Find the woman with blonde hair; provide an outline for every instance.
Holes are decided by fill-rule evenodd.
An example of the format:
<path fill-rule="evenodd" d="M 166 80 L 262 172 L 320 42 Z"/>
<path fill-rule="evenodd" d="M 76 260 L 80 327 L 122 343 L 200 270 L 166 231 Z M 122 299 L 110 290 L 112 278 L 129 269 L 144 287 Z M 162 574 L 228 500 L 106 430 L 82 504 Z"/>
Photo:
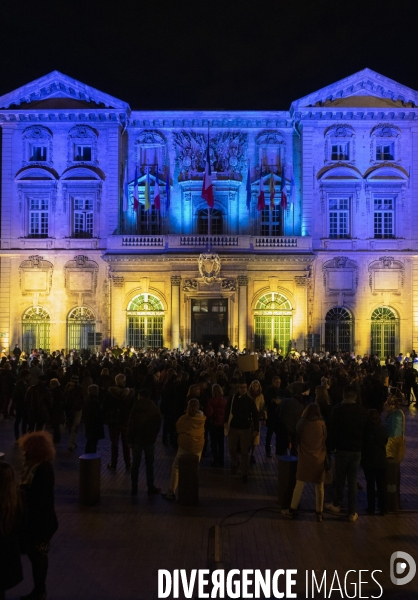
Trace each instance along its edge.
<path fill-rule="evenodd" d="M 266 407 L 261 385 L 259 380 L 253 380 L 250 385 L 248 390 L 248 394 L 253 398 L 260 416 L 262 416 L 265 421 L 266 417 Z M 260 422 L 258 428 L 258 434 L 252 437 L 252 442 L 250 448 L 250 463 L 254 464 L 256 462 L 254 455 L 255 447 L 260 444 Z"/>
<path fill-rule="evenodd" d="M 298 461 L 296 477 L 296 484 L 289 509 L 282 511 L 282 515 L 293 518 L 296 514 L 305 484 L 308 482 L 315 484 L 316 508 L 317 521 L 323 521 L 322 515 L 324 500 L 324 489 L 326 445 L 327 430 L 320 411 L 318 404 L 314 403 L 308 406 L 304 411 L 296 427 L 296 431 L 298 439 Z"/>
<path fill-rule="evenodd" d="M 167 492 L 163 493 L 163 497 L 168 500 L 174 500 L 176 490 L 178 485 L 179 459 L 182 454 L 195 454 L 200 460 L 204 445 L 205 422 L 206 417 L 200 409 L 199 401 L 195 398 L 189 400 L 185 414 L 177 421 L 176 426 L 178 446 L 178 450 L 172 467 L 170 484 Z"/>
<path fill-rule="evenodd" d="M 21 498 L 16 486 L 15 475 L 12 467 L 7 462 L 0 462 L 0 600 L 4 600 L 5 596 L 5 591 L 12 588 L 22 581 L 23 577 L 18 535 L 21 524 L 23 512 Z"/>
<path fill-rule="evenodd" d="M 24 530 L 25 550 L 31 563 L 34 583 L 34 590 L 29 594 L 21 598 L 25 600 L 46 600 L 46 579 L 48 567 L 48 554 L 50 547 L 50 540 L 58 528 L 58 523 L 54 508 L 54 473 L 51 463 L 55 456 L 55 451 L 52 437 L 47 431 L 39 431 L 26 434 L 19 441 L 19 445 L 23 454 L 23 467 L 20 478 L 20 488 L 25 491 L 27 500 L 28 523 Z"/>

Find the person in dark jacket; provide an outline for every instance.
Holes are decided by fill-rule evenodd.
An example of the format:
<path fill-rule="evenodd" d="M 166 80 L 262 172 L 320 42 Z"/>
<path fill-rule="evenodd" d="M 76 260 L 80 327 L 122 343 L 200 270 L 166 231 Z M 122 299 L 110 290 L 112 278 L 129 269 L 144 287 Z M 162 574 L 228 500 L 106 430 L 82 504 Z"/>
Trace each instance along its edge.
<path fill-rule="evenodd" d="M 16 488 L 15 475 L 12 467 L 7 463 L 2 461 L 0 464 L 0 505 L 1 509 L 0 514 L 0 600 L 5 600 L 5 591 L 12 588 L 22 581 L 23 576 L 20 551 L 19 546 L 19 531 L 22 523 L 23 511 L 21 496 Z"/>
<path fill-rule="evenodd" d="M 124 374 L 119 373 L 115 378 L 115 386 L 111 386 L 108 391 L 105 400 L 103 409 L 105 422 L 108 426 L 111 443 L 111 461 L 108 465 L 109 470 L 115 471 L 117 466 L 119 438 L 121 436 L 123 455 L 127 471 L 131 469 L 131 463 L 130 450 L 127 438 L 127 425 L 129 416 L 132 408 L 134 397 L 134 389 L 125 388 L 126 378 Z"/>
<path fill-rule="evenodd" d="M 283 455 L 287 455 L 287 449 L 291 444 L 291 454 L 296 455 L 296 426 L 301 417 L 304 410 L 303 400 L 303 396 L 299 396 L 300 397 L 284 398 L 280 399 L 277 411 L 278 411 L 278 420 L 281 427 L 285 433 L 285 437 L 283 443 Z"/>
<path fill-rule="evenodd" d="M 18 441 L 24 457 L 23 467 L 20 477 L 20 488 L 26 493 L 27 503 L 27 524 L 23 532 L 23 549 L 31 562 L 34 585 L 32 592 L 22 598 L 26 600 L 46 600 L 46 579 L 48 568 L 48 555 L 51 539 L 58 528 L 58 523 L 54 507 L 54 473 L 51 463 L 55 455 L 52 437 L 47 431 L 37 431 L 39 432 L 28 433 Z"/>
<path fill-rule="evenodd" d="M 12 415 L 13 413 L 13 406 L 14 405 L 10 406 L 14 389 L 15 383 L 15 378 L 12 372 L 12 368 L 10 363 L 6 362 L 3 367 L 0 371 L 0 388 L 2 400 L 2 404 L 3 414 L 5 419 L 9 418 L 9 410 Z"/>
<path fill-rule="evenodd" d="M 356 390 L 351 386 L 345 386 L 342 404 L 335 407 L 331 415 L 330 432 L 330 448 L 336 451 L 336 489 L 333 503 L 326 504 L 325 508 L 334 513 L 339 513 L 344 491 L 345 481 L 348 480 L 348 510 L 350 522 L 355 522 L 359 517 L 356 509 L 357 499 L 357 474 L 360 463 L 363 446 L 364 434 L 368 411 L 356 402 L 357 398 Z"/>
<path fill-rule="evenodd" d="M 22 431 L 22 435 L 26 434 L 27 426 L 27 416 L 25 408 L 25 399 L 29 384 L 29 372 L 26 368 L 19 372 L 19 378 L 14 389 L 12 397 L 16 415 L 14 426 L 15 440 L 19 439 L 20 435 L 20 426 Z"/>
<path fill-rule="evenodd" d="M 148 491 L 148 495 L 153 495 L 160 492 L 160 488 L 156 487 L 154 483 L 154 447 L 161 424 L 161 416 L 158 408 L 151 397 L 152 395 L 148 389 L 141 389 L 128 419 L 127 432 L 128 443 L 132 448 L 132 467 L 131 476 L 132 488 L 131 493 L 135 496 L 138 492 L 138 481 L 139 471 L 142 455 L 144 451 L 146 470 L 146 476 Z"/>
<path fill-rule="evenodd" d="M 69 439 L 68 450 L 73 451 L 77 446 L 76 440 L 79 426 L 81 421 L 84 396 L 83 388 L 79 382 L 79 377 L 76 375 L 72 375 L 70 381 L 68 382 L 64 392 L 64 402 L 66 421 L 69 433 Z"/>
<path fill-rule="evenodd" d="M 361 456 L 361 463 L 365 476 L 367 484 L 367 512 L 370 514 L 375 514 L 376 502 L 376 487 L 377 489 L 377 498 L 379 510 L 382 515 L 386 513 L 385 498 L 386 454 L 386 446 L 388 439 L 388 433 L 381 421 L 380 413 L 373 409 L 368 411 L 368 417 L 365 429 L 365 438 Z"/>
<path fill-rule="evenodd" d="M 224 423 L 228 428 L 228 446 L 231 457 L 232 467 L 232 475 L 237 473 L 239 463 L 237 447 L 240 443 L 242 478 L 242 482 L 247 484 L 248 476 L 249 458 L 248 454 L 250 446 L 252 431 L 251 427 L 253 427 L 253 435 L 257 437 L 259 428 L 259 414 L 254 399 L 247 392 L 247 383 L 244 381 L 239 383 L 238 393 L 229 400 L 225 412 Z"/>
<path fill-rule="evenodd" d="M 97 442 L 105 437 L 102 411 L 99 400 L 100 389 L 98 385 L 93 384 L 89 386 L 87 398 L 84 405 L 83 411 L 85 427 L 86 442 L 85 453 L 97 453 Z"/>
<path fill-rule="evenodd" d="M 177 405 L 177 387 L 176 383 L 177 379 L 177 372 L 173 369 L 169 369 L 167 373 L 167 378 L 162 391 L 160 408 L 164 419 L 163 426 L 163 443 L 166 444 L 170 443 L 171 445 L 176 446 L 177 442 L 176 428 L 175 428 L 177 412 L 178 412 Z"/>
<path fill-rule="evenodd" d="M 56 378 L 51 378 L 49 384 L 52 397 L 52 403 L 50 413 L 50 423 L 53 430 L 53 439 L 55 445 L 61 442 L 61 431 L 60 427 L 64 424 L 65 420 L 63 392 L 59 380 Z"/>
<path fill-rule="evenodd" d="M 207 423 L 209 420 L 209 431 L 211 442 L 211 446 L 213 457 L 213 461 L 212 466 L 224 466 L 224 433 L 225 411 L 227 405 L 227 401 L 223 394 L 223 391 L 220 385 L 214 384 L 212 387 L 212 395 L 206 407 L 205 413 L 207 418 Z"/>
<path fill-rule="evenodd" d="M 271 441 L 274 432 L 276 440 L 276 454 L 279 455 L 286 454 L 287 444 L 287 433 L 285 427 L 278 419 L 278 406 L 280 403 L 281 399 L 288 396 L 288 392 L 281 388 L 281 378 L 278 376 L 274 376 L 272 380 L 272 385 L 269 387 L 264 395 L 267 412 L 267 422 L 266 420 L 267 429 L 265 443 L 265 450 L 267 458 L 271 458 Z"/>
<path fill-rule="evenodd" d="M 52 401 L 52 396 L 47 384 L 48 384 L 47 377 L 44 375 L 40 375 L 37 383 L 29 387 L 25 398 L 24 409 L 27 415 L 28 427 L 28 432 L 37 431 L 41 431 L 49 418 Z"/>

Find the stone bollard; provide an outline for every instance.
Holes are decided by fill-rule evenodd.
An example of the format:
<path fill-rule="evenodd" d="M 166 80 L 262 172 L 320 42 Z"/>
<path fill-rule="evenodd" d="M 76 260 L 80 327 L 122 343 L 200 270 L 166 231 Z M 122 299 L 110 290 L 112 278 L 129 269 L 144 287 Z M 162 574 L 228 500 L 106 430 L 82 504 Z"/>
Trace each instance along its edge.
<path fill-rule="evenodd" d="M 92 506 L 98 504 L 100 500 L 100 489 L 101 467 L 101 458 L 99 454 L 92 453 L 90 454 L 84 454 L 79 457 L 80 463 L 79 486 L 79 501 L 81 505 L 88 506 Z"/>
<path fill-rule="evenodd" d="M 396 512 L 400 510 L 400 463 L 391 458 L 386 458 L 386 484 L 385 488 L 386 498 L 386 510 L 389 512 Z"/>
<path fill-rule="evenodd" d="M 197 506 L 199 503 L 199 459 L 197 455 L 193 454 L 184 454 L 179 457 L 179 472 L 178 495 L 178 503 L 183 506 Z"/>
<path fill-rule="evenodd" d="M 296 474 L 298 459 L 296 456 L 288 455 L 278 456 L 278 504 L 281 509 L 289 509 L 294 489 L 296 482 Z"/>

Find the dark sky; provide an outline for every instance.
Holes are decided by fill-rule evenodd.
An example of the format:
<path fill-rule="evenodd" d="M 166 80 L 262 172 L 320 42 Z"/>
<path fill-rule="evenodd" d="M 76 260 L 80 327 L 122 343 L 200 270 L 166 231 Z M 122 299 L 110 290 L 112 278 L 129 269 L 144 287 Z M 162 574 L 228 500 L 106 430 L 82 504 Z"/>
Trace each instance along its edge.
<path fill-rule="evenodd" d="M 418 90 L 417 42 L 418 25 L 416 0 L 351 0 L 268 0 L 212 1 L 114 0 L 110 3 L 103 0 L 3 0 L 0 15 L 0 96 L 55 69 L 128 102 L 135 109 L 258 109 L 287 110 L 293 100 L 367 67 Z"/>

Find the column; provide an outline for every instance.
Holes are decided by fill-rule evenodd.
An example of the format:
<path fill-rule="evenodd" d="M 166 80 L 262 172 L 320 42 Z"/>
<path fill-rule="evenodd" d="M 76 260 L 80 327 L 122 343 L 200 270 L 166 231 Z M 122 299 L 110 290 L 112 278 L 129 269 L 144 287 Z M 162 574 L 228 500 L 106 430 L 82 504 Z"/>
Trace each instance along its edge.
<path fill-rule="evenodd" d="M 238 321 L 239 349 L 242 351 L 247 345 L 247 338 L 248 306 L 247 307 L 248 302 L 247 298 L 248 292 L 248 277 L 245 275 L 239 275 L 237 279 L 238 279 L 239 292 L 238 301 L 239 318 Z"/>
<path fill-rule="evenodd" d="M 124 304 L 124 297 L 125 299 L 124 288 L 125 278 L 121 275 L 112 274 L 111 279 L 111 335 L 110 346 L 117 345 L 120 347 L 128 343 L 127 334 L 126 311 L 126 307 Z"/>
<path fill-rule="evenodd" d="M 178 348 L 180 344 L 180 289 L 181 277 L 177 275 L 173 275 L 171 278 L 171 346 L 173 348 Z"/>

